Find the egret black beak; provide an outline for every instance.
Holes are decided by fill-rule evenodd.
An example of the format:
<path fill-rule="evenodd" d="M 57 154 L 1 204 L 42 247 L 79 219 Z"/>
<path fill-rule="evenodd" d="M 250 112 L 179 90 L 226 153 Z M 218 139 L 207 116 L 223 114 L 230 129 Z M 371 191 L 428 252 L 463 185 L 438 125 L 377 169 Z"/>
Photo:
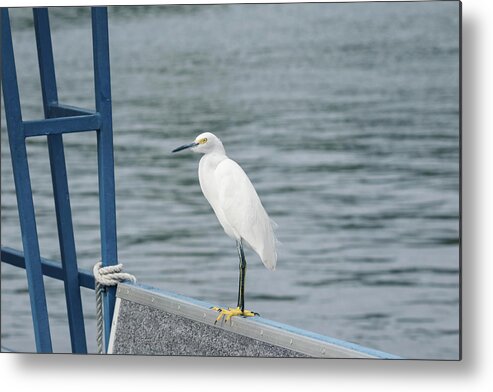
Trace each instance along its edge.
<path fill-rule="evenodd" d="M 172 150 L 172 153 L 178 152 L 198 145 L 199 143 L 194 142 L 189 144 L 183 145 Z"/>

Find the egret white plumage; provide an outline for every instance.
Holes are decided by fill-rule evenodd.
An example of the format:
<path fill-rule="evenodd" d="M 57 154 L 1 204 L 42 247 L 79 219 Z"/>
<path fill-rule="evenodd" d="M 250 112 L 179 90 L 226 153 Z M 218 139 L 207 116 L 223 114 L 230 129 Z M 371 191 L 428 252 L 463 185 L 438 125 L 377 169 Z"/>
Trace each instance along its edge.
<path fill-rule="evenodd" d="M 277 263 L 276 240 L 273 228 L 273 224 L 265 210 L 256 191 L 244 170 L 233 160 L 227 156 L 223 145 L 219 138 L 210 132 L 206 132 L 197 136 L 194 142 L 176 148 L 171 152 L 176 152 L 190 148 L 193 152 L 205 154 L 200 160 L 198 172 L 200 185 L 204 195 L 210 204 L 227 235 L 236 241 L 239 260 L 239 283 L 237 308 L 213 308 L 220 312 L 217 322 L 224 316 L 227 322 L 232 316 L 252 316 L 256 313 L 244 309 L 244 292 L 246 272 L 246 260 L 243 248 L 244 243 L 258 254 L 266 268 L 273 271 Z"/>

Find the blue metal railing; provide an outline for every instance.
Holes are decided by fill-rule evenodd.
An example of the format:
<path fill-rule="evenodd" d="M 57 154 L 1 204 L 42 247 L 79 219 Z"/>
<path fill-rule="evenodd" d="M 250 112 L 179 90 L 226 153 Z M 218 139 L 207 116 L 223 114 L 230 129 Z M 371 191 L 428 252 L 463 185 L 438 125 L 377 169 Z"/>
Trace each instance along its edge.
<path fill-rule="evenodd" d="M 97 136 L 101 245 L 101 257 L 104 266 L 118 264 L 117 252 L 113 142 L 109 54 L 108 19 L 106 7 L 91 7 L 95 90 L 95 110 L 88 110 L 58 103 L 58 97 L 48 12 L 48 8 L 34 8 L 33 12 L 44 112 L 44 119 L 24 122 L 22 118 L 8 8 L 1 8 L 2 26 L 2 87 L 22 238 L 23 253 L 3 246 L 1 250 L 1 261 L 26 269 L 36 346 L 37 352 L 52 352 L 52 346 L 43 275 L 64 281 L 72 351 L 76 353 L 87 353 L 87 348 L 80 291 L 80 287 L 94 288 L 92 273 L 78 270 L 62 134 L 73 132 L 96 131 Z M 47 136 L 61 258 L 61 264 L 41 258 L 38 239 L 25 138 Z M 108 343 L 115 298 L 115 288 L 110 288 L 105 292 L 104 303 L 105 342 Z"/>

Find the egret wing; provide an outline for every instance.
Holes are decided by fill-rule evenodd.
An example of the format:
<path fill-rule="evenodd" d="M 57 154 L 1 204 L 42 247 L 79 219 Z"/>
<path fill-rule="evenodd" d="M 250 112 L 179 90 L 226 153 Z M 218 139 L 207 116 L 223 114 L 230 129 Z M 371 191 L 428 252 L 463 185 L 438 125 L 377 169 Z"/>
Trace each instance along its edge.
<path fill-rule="evenodd" d="M 266 267 L 271 270 L 275 269 L 277 258 L 276 247 L 275 249 L 276 241 L 271 222 L 260 200 L 256 191 L 247 175 L 239 165 L 234 161 L 229 158 L 219 163 L 215 171 L 215 178 L 218 189 L 219 205 L 223 212 L 225 217 L 236 232 L 237 236 L 242 238 L 259 256 Z"/>

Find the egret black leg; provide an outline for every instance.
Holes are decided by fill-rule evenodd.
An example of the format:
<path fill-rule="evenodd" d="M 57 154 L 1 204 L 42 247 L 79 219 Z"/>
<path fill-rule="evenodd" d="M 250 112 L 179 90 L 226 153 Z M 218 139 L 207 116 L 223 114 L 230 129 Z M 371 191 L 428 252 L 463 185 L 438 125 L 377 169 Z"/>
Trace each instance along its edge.
<path fill-rule="evenodd" d="M 242 241 L 241 239 L 237 241 L 237 247 L 239 258 L 239 278 L 238 301 L 238 309 L 239 307 L 243 313 L 244 310 L 244 301 L 245 303 L 244 295 L 244 291 L 246 272 L 246 260 L 243 249 Z"/>
<path fill-rule="evenodd" d="M 212 309 L 218 311 L 219 314 L 215 322 L 216 323 L 224 317 L 227 323 L 232 317 L 236 316 L 251 317 L 257 315 L 257 313 L 250 311 L 244 309 L 244 305 L 245 301 L 244 297 L 244 293 L 246 270 L 246 260 L 245 255 L 243 249 L 242 241 L 241 239 L 237 241 L 237 248 L 239 259 L 239 279 L 238 300 L 238 304 L 236 309 L 231 308 L 225 309 L 227 308 L 212 307 Z"/>

